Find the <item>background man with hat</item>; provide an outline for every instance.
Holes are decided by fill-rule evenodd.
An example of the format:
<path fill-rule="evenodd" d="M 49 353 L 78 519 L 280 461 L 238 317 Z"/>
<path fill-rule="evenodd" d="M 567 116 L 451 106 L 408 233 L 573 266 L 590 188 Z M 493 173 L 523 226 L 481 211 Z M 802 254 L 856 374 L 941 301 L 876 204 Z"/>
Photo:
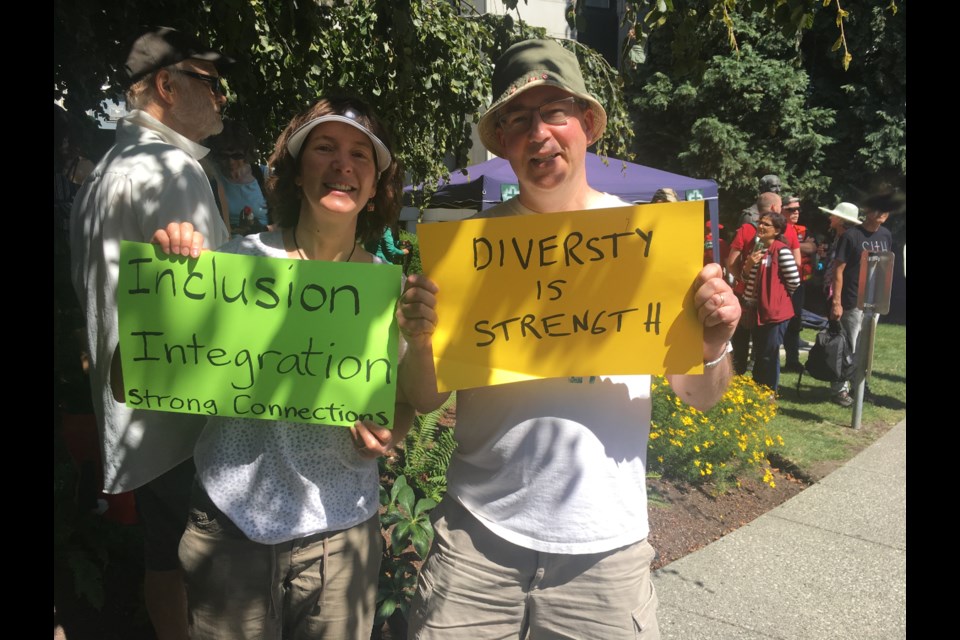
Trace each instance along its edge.
<path fill-rule="evenodd" d="M 864 203 L 862 221 L 858 217 L 858 209 L 854 204 L 842 202 L 833 210 L 823 207 L 819 210 L 851 223 L 856 219 L 860 224 L 853 224 L 839 237 L 831 266 L 832 288 L 829 319 L 840 321 L 843 331 L 856 358 L 860 349 L 858 344 L 863 318 L 863 310 L 856 307 L 859 289 L 861 255 L 865 251 L 892 251 L 892 237 L 890 231 L 882 226 L 889 216 L 890 208 L 883 198 L 873 197 Z M 833 401 L 842 406 L 851 406 L 855 400 L 849 395 L 850 380 L 840 380 L 832 383 Z"/>
<path fill-rule="evenodd" d="M 648 568 L 656 553 L 649 544 L 645 484 L 645 465 L 650 422 L 650 376 L 602 376 L 554 378 L 457 391 L 457 450 L 448 469 L 448 495 L 436 511 L 434 543 L 420 573 L 417 594 L 411 608 L 411 636 L 422 639 L 460 637 L 483 638 L 527 637 L 660 638 L 656 618 L 657 603 Z M 520 182 L 520 195 L 480 215 L 498 217 L 623 206 L 629 204 L 588 186 L 585 168 L 586 149 L 603 135 L 607 117 L 604 108 L 586 89 L 576 56 L 552 40 L 527 40 L 510 47 L 497 62 L 493 82 L 494 102 L 479 121 L 480 138 L 490 151 L 509 160 Z M 731 375 L 729 341 L 740 315 L 739 305 L 717 264 L 706 266 L 697 277 L 695 303 L 704 327 L 704 375 L 672 377 L 671 383 L 680 397 L 699 408 L 709 407 L 722 395 Z M 421 369 L 406 380 L 428 382 L 408 391 L 418 407 L 436 406 L 442 398 L 436 392 L 431 343 L 437 287 L 424 277 L 410 276 L 397 316 L 408 343 L 407 365 Z"/>
<path fill-rule="evenodd" d="M 176 240 L 185 254 L 199 255 L 201 238 L 191 236 L 194 228 L 215 247 L 228 239 L 206 176 L 198 161 L 209 151 L 198 142 L 222 130 L 221 112 L 226 102 L 219 75 L 233 61 L 186 34 L 166 27 L 149 29 L 134 41 L 126 61 L 128 115 L 117 124 L 116 142 L 86 180 L 76 198 L 71 213 L 71 246 L 74 287 L 86 314 L 92 396 L 101 438 L 104 490 L 110 494 L 134 490 L 145 537 L 145 599 L 159 639 L 187 637 L 186 599 L 176 550 L 186 522 L 189 493 L 193 478 L 192 454 L 194 443 L 206 421 L 203 417 L 131 409 L 125 402 L 118 348 L 116 296 L 120 240 L 149 242 L 155 230 L 175 221 L 185 221 Z"/>

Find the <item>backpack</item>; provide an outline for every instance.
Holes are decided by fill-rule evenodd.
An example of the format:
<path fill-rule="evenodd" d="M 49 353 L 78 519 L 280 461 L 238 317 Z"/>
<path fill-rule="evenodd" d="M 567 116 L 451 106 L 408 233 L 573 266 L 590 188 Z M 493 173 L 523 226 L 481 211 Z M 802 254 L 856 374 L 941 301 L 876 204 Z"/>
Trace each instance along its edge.
<path fill-rule="evenodd" d="M 804 372 L 819 380 L 833 383 L 838 381 L 851 379 L 855 368 L 855 363 L 852 350 L 838 322 L 832 322 L 817 334 L 814 345 L 810 349 L 804 370 L 800 375 L 797 383 L 798 389 Z"/>

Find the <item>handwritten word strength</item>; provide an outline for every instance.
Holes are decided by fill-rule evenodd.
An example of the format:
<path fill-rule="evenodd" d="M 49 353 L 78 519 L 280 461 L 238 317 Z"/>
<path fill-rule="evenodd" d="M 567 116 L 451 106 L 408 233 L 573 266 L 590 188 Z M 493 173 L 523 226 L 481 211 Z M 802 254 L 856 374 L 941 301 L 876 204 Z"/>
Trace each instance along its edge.
<path fill-rule="evenodd" d="M 323 285 L 311 282 L 294 285 L 293 281 L 278 285 L 277 279 L 270 276 L 262 276 L 255 279 L 218 273 L 217 258 L 213 257 L 210 263 L 210 272 L 198 268 L 179 280 L 173 268 L 157 270 L 155 278 L 144 277 L 140 267 L 155 262 L 152 258 L 133 258 L 127 263 L 135 268 L 136 279 L 135 286 L 127 292 L 132 295 L 160 295 L 166 292 L 175 297 L 180 293 L 187 298 L 200 301 L 208 298 L 246 306 L 252 304 L 265 309 L 290 308 L 297 306 L 308 312 L 326 311 L 331 314 L 339 312 L 355 316 L 360 315 L 361 309 L 360 296 L 357 288 L 351 285 Z M 295 265 L 292 261 L 288 271 L 292 270 Z"/>
<path fill-rule="evenodd" d="M 503 267 L 509 262 L 515 261 L 524 270 L 533 267 L 543 267 L 561 263 L 567 267 L 619 257 L 622 249 L 628 244 L 633 245 L 629 250 L 634 251 L 638 249 L 636 242 L 641 242 L 643 257 L 648 258 L 652 241 L 653 230 L 646 231 L 636 228 L 632 231 L 585 237 L 582 233 L 574 231 L 563 236 L 551 235 L 539 239 L 529 238 L 520 241 L 516 238 L 492 240 L 482 236 L 473 238 L 473 267 L 478 271 L 494 266 Z"/>

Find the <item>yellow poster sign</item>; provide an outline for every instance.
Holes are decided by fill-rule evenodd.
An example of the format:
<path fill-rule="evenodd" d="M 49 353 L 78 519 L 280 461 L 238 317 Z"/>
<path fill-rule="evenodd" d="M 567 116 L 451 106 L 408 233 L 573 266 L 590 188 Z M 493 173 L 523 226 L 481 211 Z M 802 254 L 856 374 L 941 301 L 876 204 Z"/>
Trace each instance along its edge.
<path fill-rule="evenodd" d="M 674 374 L 702 373 L 702 329 L 693 306 L 694 281 L 703 263 L 703 203 L 681 202 L 574 212 L 555 213 L 425 224 L 418 227 L 424 273 L 438 284 L 438 323 L 434 344 L 438 383 L 443 390 L 477 387 L 537 378 L 577 375 Z"/>

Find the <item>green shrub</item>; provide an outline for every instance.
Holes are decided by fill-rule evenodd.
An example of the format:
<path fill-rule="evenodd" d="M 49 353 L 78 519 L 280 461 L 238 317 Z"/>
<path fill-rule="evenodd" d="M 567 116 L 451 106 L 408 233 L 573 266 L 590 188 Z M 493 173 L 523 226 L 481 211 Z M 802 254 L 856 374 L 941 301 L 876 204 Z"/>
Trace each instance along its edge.
<path fill-rule="evenodd" d="M 410 257 L 409 264 L 406 270 L 406 274 L 417 274 L 422 273 L 422 268 L 418 240 L 418 236 L 401 229 L 399 237 L 401 241 L 409 241 L 412 246 L 410 253 Z"/>

